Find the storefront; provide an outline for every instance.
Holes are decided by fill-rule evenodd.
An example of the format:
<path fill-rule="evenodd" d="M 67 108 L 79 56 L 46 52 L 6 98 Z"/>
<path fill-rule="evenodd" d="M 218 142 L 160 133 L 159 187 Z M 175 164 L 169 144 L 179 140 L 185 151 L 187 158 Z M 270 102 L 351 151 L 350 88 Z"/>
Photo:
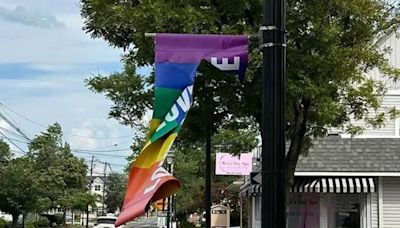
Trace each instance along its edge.
<path fill-rule="evenodd" d="M 287 215 L 288 223 L 288 228 L 370 228 L 374 216 L 378 216 L 376 212 L 372 211 L 372 196 L 376 194 L 376 178 L 368 177 L 296 177 L 294 186 L 291 188 L 288 201 L 289 206 Z M 262 189 L 260 185 L 250 185 L 246 188 L 242 188 L 242 196 L 251 198 L 252 202 L 252 227 L 256 228 L 261 227 L 261 193 Z"/>

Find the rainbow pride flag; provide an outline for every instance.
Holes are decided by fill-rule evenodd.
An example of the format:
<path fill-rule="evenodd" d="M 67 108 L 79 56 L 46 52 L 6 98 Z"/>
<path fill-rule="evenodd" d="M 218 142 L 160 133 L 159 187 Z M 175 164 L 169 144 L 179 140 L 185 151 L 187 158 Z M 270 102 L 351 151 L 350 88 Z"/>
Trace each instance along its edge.
<path fill-rule="evenodd" d="M 165 158 L 180 130 L 193 101 L 193 85 L 197 68 L 203 59 L 223 71 L 232 72 L 239 75 L 239 79 L 243 80 L 248 61 L 248 36 L 221 35 L 155 34 L 155 92 L 154 109 L 146 144 L 137 157 L 132 166 L 122 210 L 115 225 L 118 226 L 130 221 L 143 214 L 148 210 L 150 203 L 169 196 L 177 192 L 180 187 L 180 183 L 162 167 Z"/>

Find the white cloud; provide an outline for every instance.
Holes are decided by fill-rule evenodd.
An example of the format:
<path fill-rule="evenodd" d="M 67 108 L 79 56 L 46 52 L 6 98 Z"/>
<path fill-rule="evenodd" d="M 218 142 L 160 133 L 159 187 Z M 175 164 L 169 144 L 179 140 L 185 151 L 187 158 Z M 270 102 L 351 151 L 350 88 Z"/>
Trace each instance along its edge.
<path fill-rule="evenodd" d="M 4 4 L 4 0 L 0 0 L 0 27 L 7 32 L 0 35 L 0 48 L 3 54 L 0 54 L 0 63 L 22 63 L 52 65 L 67 65 L 86 64 L 104 62 L 112 62 L 119 61 L 122 50 L 116 49 L 109 47 L 105 41 L 99 39 L 94 40 L 82 30 L 83 24 L 83 20 L 80 15 L 79 7 L 75 1 L 66 0 L 52 1 L 51 2 L 57 2 L 57 4 L 51 3 L 47 0 L 45 5 L 42 1 L 18 1 L 19 6 Z M 26 24 L 12 22 L 10 18 L 3 20 L 6 14 L 1 11 L 10 12 L 3 9 L 14 9 L 29 9 L 29 12 L 47 12 L 56 13 L 53 19 L 63 23 L 64 27 L 60 29 L 45 29 L 41 27 L 28 26 Z M 63 7 L 70 8 L 66 12 L 59 10 Z M 40 23 L 49 24 L 49 19 L 40 22 Z M 26 20 L 32 24 L 37 23 L 31 20 Z M 38 6 L 43 6 L 43 8 L 38 8 Z M 58 2 L 61 3 L 57 6 Z"/>
<path fill-rule="evenodd" d="M 71 148 L 90 149 L 107 148 L 114 149 L 129 148 L 132 138 L 115 138 L 116 136 L 133 135 L 133 130 L 119 124 L 114 120 L 108 118 L 108 114 L 111 103 L 102 95 L 92 93 L 84 86 L 84 79 L 89 77 L 93 73 L 106 73 L 120 70 L 119 62 L 122 51 L 108 46 L 106 42 L 100 39 L 94 40 L 82 31 L 83 21 L 80 15 L 78 4 L 80 0 L 0 0 L 0 13 L 6 11 L 7 15 L 16 11 L 24 13 L 30 17 L 32 12 L 41 12 L 39 16 L 45 19 L 46 26 L 35 24 L 38 22 L 27 21 L 20 15 L 16 18 L 5 18 L 0 15 L 0 26 L 5 32 L 0 34 L 0 69 L 6 65 L 18 67 L 26 64 L 40 72 L 29 76 L 30 67 L 19 71 L 19 77 L 9 76 L 8 72 L 14 72 L 8 68 L 0 76 L 0 101 L 17 112 L 39 123 L 46 125 L 59 122 L 67 134 L 64 139 L 71 144 Z M 29 136 L 35 136 L 46 129 L 14 115 L 14 119 Z M 107 161 L 113 164 L 113 170 L 122 170 L 121 165 L 127 164 L 125 158 L 99 156 L 95 155 L 99 162 Z M 131 151 L 115 151 L 115 155 L 128 156 Z M 75 154 L 90 161 L 91 154 Z M 60 27 L 55 26 L 54 22 L 59 22 L 65 25 Z M 79 135 L 88 137 L 74 137 L 69 134 Z M 96 138 L 114 138 L 109 140 L 95 139 Z M 96 168 L 103 168 L 100 162 Z M 21 145 L 25 149 L 27 145 Z"/>
<path fill-rule="evenodd" d="M 69 140 L 68 140 L 71 145 L 74 148 L 84 148 L 90 150 L 90 149 L 94 149 L 98 147 L 98 143 L 97 142 L 93 137 L 95 137 L 93 130 L 84 126 L 80 126 L 82 127 L 74 128 L 71 130 L 71 134 L 76 135 L 83 136 L 81 137 L 66 136 L 71 139 Z M 85 123 L 82 124 L 85 125 Z"/>
<path fill-rule="evenodd" d="M 49 14 L 39 11 L 34 11 L 25 7 L 20 5 L 12 9 L 0 6 L 0 18 L 1 18 L 7 21 L 35 27 L 52 29 L 50 28 L 64 28 L 65 24 L 57 19 L 54 15 Z"/>

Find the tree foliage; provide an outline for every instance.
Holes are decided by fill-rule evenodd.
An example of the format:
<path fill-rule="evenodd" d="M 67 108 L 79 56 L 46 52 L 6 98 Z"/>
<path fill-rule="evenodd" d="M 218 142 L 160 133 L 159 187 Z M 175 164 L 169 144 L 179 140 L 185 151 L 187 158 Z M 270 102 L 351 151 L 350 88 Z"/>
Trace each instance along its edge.
<path fill-rule="evenodd" d="M 12 161 L 5 166 L 3 170 L 0 174 L 0 210 L 7 213 L 11 214 L 13 217 L 13 225 L 15 228 L 19 215 L 34 210 L 38 201 L 39 197 L 37 193 L 40 189 L 40 185 L 34 173 L 34 167 L 32 167 L 29 159 L 25 157 L 17 158 Z"/>
<path fill-rule="evenodd" d="M 294 171 L 300 154 L 306 152 L 312 143 L 312 139 L 325 136 L 331 128 L 342 129 L 353 134 L 363 131 L 363 126 L 352 126 L 352 120 L 360 120 L 373 127 L 381 127 L 392 113 L 380 113 L 377 111 L 385 90 L 382 82 L 365 76 L 373 69 L 379 70 L 388 77 L 397 80 L 400 75 L 400 70 L 390 66 L 385 56 L 389 49 L 379 49 L 375 44 L 383 35 L 393 32 L 399 24 L 398 6 L 396 1 L 374 0 L 334 0 L 330 1 L 306 0 L 287 0 L 287 48 L 286 135 L 290 143 L 287 154 L 288 184 L 292 181 Z M 243 34 L 257 34 L 262 18 L 262 0 L 226 0 L 222 1 L 206 0 L 150 0 L 136 1 L 82 0 L 82 15 L 85 20 L 84 30 L 94 38 L 102 38 L 113 46 L 125 49 L 124 62 L 141 66 L 151 66 L 154 62 L 154 51 L 153 40 L 144 36 L 144 32 Z M 211 127 L 215 133 L 228 121 L 240 122 L 243 118 L 250 118 L 261 123 L 261 69 L 262 57 L 258 50 L 257 43 L 253 41 L 250 45 L 250 62 L 244 85 L 241 85 L 232 77 L 227 76 L 209 66 L 200 66 L 194 88 L 195 102 L 188 116 L 183 133 L 186 139 L 192 142 L 203 138 L 206 127 Z M 117 80 L 144 81 L 143 77 L 128 71 L 129 67 L 115 77 L 95 77 L 88 81 L 89 87 L 101 93 L 121 93 L 130 89 L 121 85 L 116 92 L 104 85 L 111 84 Z M 126 101 L 129 96 L 109 97 L 116 104 L 113 108 L 133 119 L 140 119 L 147 110 L 143 109 L 139 115 L 136 108 Z M 146 96 L 134 96 L 134 103 L 147 102 L 143 107 L 149 107 L 151 100 L 147 95 L 151 90 L 151 84 L 141 84 L 135 83 L 135 94 L 147 93 Z M 370 112 L 375 112 L 375 118 L 371 118 Z M 112 116 L 118 119 L 122 116 Z"/>
<path fill-rule="evenodd" d="M 8 144 L 2 140 L 0 140 L 0 168 L 5 166 L 11 159 L 11 158 L 12 152 L 11 154 L 10 148 Z"/>
<path fill-rule="evenodd" d="M 202 142 L 188 144 L 184 143 L 177 144 L 175 148 L 174 174 L 182 184 L 182 188 L 176 196 L 177 213 L 188 214 L 197 211 L 201 211 L 204 206 L 205 194 L 204 196 L 205 170 L 205 148 Z M 243 132 L 231 128 L 222 130 L 213 137 L 213 152 L 222 152 L 238 154 L 241 152 L 248 152 L 255 147 L 258 142 L 255 133 L 251 131 Z M 233 176 L 217 176 L 212 169 L 212 191 L 213 202 L 221 202 L 231 200 L 232 202 L 237 201 L 237 192 L 231 191 L 232 182 L 240 178 Z M 215 153 L 213 153 L 212 160 L 212 164 L 215 164 Z"/>
<path fill-rule="evenodd" d="M 64 144 L 62 141 L 62 130 L 60 124 L 55 124 L 48 127 L 47 131 L 44 132 L 33 139 L 29 146 L 28 158 L 32 160 L 32 164 L 35 168 L 35 173 L 40 184 L 41 188 L 41 194 L 44 198 L 48 198 L 52 204 L 51 206 L 57 206 L 58 200 L 67 195 L 72 194 L 77 191 L 83 191 L 85 190 L 87 166 L 83 160 L 78 158 L 73 155 L 68 144 Z"/>
<path fill-rule="evenodd" d="M 113 172 L 108 175 L 106 181 L 106 187 L 107 185 L 105 203 L 107 206 L 107 212 L 112 213 L 116 212 L 116 211 L 121 209 L 124 198 L 127 180 L 127 176 L 125 174 L 117 173 Z"/>
<path fill-rule="evenodd" d="M 2 165 L 0 168 L 0 210 L 9 213 L 13 215 L 13 226 L 15 226 L 19 215 L 24 213 L 33 212 L 41 213 L 53 207 L 60 206 L 64 209 L 76 208 L 85 209 L 87 202 L 92 203 L 86 195 L 85 191 L 86 179 L 85 180 L 87 166 L 83 160 L 76 157 L 72 154 L 68 144 L 62 143 L 62 130 L 59 124 L 50 125 L 47 130 L 34 138 L 28 146 L 29 150 L 27 154 L 18 158 L 12 159 L 9 147 L 6 143 L 0 141 L 0 161 Z M 77 206 L 79 201 L 84 202 L 85 206 Z"/>

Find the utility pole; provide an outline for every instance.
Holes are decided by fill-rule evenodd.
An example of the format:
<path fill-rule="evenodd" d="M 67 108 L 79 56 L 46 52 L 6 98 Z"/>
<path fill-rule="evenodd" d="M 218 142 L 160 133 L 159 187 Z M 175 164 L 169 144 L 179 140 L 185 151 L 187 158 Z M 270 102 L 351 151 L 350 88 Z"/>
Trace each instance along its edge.
<path fill-rule="evenodd" d="M 106 162 L 105 161 L 104 168 L 104 174 L 103 185 L 102 200 L 102 214 L 105 215 L 105 192 L 107 177 L 106 172 L 107 174 L 107 167 L 108 163 Z"/>
<path fill-rule="evenodd" d="M 286 203 L 285 180 L 285 90 L 286 68 L 286 63 L 285 10 L 285 0 L 264 0 L 263 17 L 263 23 L 260 32 L 261 49 L 263 54 L 262 97 L 262 183 L 262 199 L 261 203 L 262 211 L 261 222 L 261 227 L 266 228 L 286 228 Z"/>
<path fill-rule="evenodd" d="M 167 228 L 170 228 L 171 226 L 171 196 L 168 196 L 167 199 L 167 220 L 166 222 Z M 171 174 L 172 174 L 171 171 L 171 164 L 167 164 L 167 171 Z"/>
<path fill-rule="evenodd" d="M 93 167 L 94 159 L 94 155 L 92 155 L 91 162 L 90 171 L 90 175 L 89 190 L 89 194 L 91 193 L 92 183 Z M 90 227 L 88 226 L 89 222 L 89 205 L 87 205 L 86 210 L 86 228 Z"/>

